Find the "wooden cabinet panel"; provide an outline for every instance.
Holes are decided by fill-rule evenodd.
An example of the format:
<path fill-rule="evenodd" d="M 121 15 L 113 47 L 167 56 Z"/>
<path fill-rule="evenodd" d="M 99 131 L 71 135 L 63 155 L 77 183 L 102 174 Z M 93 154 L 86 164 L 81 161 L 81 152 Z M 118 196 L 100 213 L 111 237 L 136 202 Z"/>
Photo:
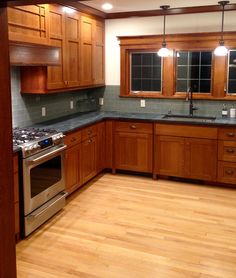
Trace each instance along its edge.
<path fill-rule="evenodd" d="M 97 174 L 97 136 L 94 136 L 94 137 L 87 139 L 81 143 L 81 169 L 82 183 L 84 183 L 91 179 L 92 178 Z"/>
<path fill-rule="evenodd" d="M 216 181 L 217 161 L 217 140 L 199 139 L 193 139 L 195 138 L 189 139 L 189 138 L 185 140 L 185 176 L 193 179 L 197 179 L 209 181 Z"/>
<path fill-rule="evenodd" d="M 156 136 L 155 145 L 155 155 L 154 159 L 155 163 L 155 173 L 162 175 L 167 175 L 171 176 L 184 177 L 185 154 L 185 143 L 184 138 L 179 137 L 165 136 Z"/>
<path fill-rule="evenodd" d="M 105 122 L 105 168 L 109 168 L 112 169 L 113 167 L 113 132 L 113 121 L 108 120 L 108 121 Z"/>
<path fill-rule="evenodd" d="M 236 138 L 236 128 L 219 128 L 218 133 L 218 139 L 223 140 L 235 140 Z"/>
<path fill-rule="evenodd" d="M 65 146 L 66 144 L 69 148 L 70 147 L 77 144 L 81 142 L 81 131 L 77 131 L 75 132 L 74 132 L 70 134 L 66 135 L 65 139 L 64 140 Z"/>
<path fill-rule="evenodd" d="M 82 185 L 81 175 L 80 168 L 81 145 L 82 144 L 78 144 L 66 150 L 65 155 L 65 174 L 66 186 L 66 190 L 68 193 L 72 193 L 75 190 Z"/>
<path fill-rule="evenodd" d="M 15 236 L 17 241 L 19 240 L 20 228 L 20 217 L 19 208 L 19 204 L 18 202 L 14 204 L 15 218 Z"/>
<path fill-rule="evenodd" d="M 13 158 L 13 162 L 14 180 L 14 200 L 15 218 L 15 233 L 16 241 L 20 240 L 19 239 L 20 229 L 20 222 L 19 205 L 19 181 L 18 158 L 18 154 L 14 154 Z"/>
<path fill-rule="evenodd" d="M 97 173 L 101 172 L 106 166 L 105 165 L 105 122 L 102 122 L 96 125 L 97 131 Z"/>
<path fill-rule="evenodd" d="M 82 139 L 83 141 L 87 139 L 96 135 L 97 133 L 97 125 L 93 125 L 88 127 L 83 129 L 81 133 L 82 135 Z"/>
<path fill-rule="evenodd" d="M 130 122 L 122 121 L 117 121 L 119 122 L 115 122 L 115 131 L 127 132 L 140 133 L 152 134 L 152 129 L 153 131 L 152 124 L 150 123 L 136 122 L 128 121 Z"/>
<path fill-rule="evenodd" d="M 220 182 L 232 184 L 236 185 L 236 163 L 227 162 L 219 161 L 218 162 L 218 176 L 217 180 Z"/>
<path fill-rule="evenodd" d="M 152 135 L 148 134 L 137 133 L 133 133 L 115 132 L 115 168 L 118 169 L 137 171 L 143 172 L 147 172 L 152 173 Z"/>
<path fill-rule="evenodd" d="M 9 40 L 22 42 L 42 44 L 49 44 L 48 37 L 48 5 L 30 5 L 28 6 L 24 6 L 8 7 L 8 16 L 9 36 Z"/>
<path fill-rule="evenodd" d="M 155 134 L 158 135 L 178 136 L 184 137 L 197 138 L 216 139 L 217 139 L 217 128 L 213 127 L 194 126 L 188 125 L 180 125 L 156 124 L 155 127 Z"/>
<path fill-rule="evenodd" d="M 218 160 L 233 162 L 236 162 L 236 141 L 219 141 L 218 144 Z"/>

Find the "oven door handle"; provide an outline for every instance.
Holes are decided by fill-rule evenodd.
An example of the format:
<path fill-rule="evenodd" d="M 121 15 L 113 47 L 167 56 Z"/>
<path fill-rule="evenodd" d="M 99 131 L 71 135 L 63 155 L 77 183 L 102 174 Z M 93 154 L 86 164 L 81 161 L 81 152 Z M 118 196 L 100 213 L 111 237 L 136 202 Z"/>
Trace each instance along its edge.
<path fill-rule="evenodd" d="M 64 146 L 59 148 L 53 151 L 50 151 L 52 152 L 46 154 L 34 159 L 29 159 L 28 162 L 33 163 L 35 163 L 41 161 L 43 159 L 47 158 L 60 152 L 61 152 L 67 148 L 67 145 Z"/>

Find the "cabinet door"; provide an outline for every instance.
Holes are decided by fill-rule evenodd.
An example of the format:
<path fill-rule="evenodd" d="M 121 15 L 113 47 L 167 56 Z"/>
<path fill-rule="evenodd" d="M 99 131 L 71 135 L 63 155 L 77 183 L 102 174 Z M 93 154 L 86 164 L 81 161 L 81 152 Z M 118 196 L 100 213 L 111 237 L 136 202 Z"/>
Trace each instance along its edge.
<path fill-rule="evenodd" d="M 81 180 L 80 167 L 80 160 L 81 148 L 81 144 L 78 144 L 66 150 L 65 155 L 65 175 L 66 185 L 66 189 L 68 193 L 72 193 L 75 190 L 82 184 Z"/>
<path fill-rule="evenodd" d="M 154 158 L 155 164 L 155 173 L 162 175 L 174 176 L 179 177 L 184 177 L 185 152 L 184 142 L 184 138 L 171 136 L 156 136 L 155 141 L 155 154 Z"/>
<path fill-rule="evenodd" d="M 94 20 L 94 39 L 93 68 L 93 72 L 94 84 L 99 85 L 103 85 L 105 82 L 105 63 L 104 54 L 105 56 L 104 47 L 104 22 Z"/>
<path fill-rule="evenodd" d="M 129 170 L 143 172 L 152 172 L 152 135 L 148 134 L 136 133 L 130 133 L 116 132 L 115 137 L 115 146 L 114 150 L 115 154 L 115 168 L 118 169 Z"/>
<path fill-rule="evenodd" d="M 49 6 L 49 33 L 50 45 L 55 46 L 60 48 L 60 61 L 61 65 L 59 66 L 49 66 L 47 70 L 48 73 L 47 78 L 47 89 L 50 90 L 62 89 L 66 87 L 65 74 L 65 66 L 66 62 L 64 54 L 65 44 L 65 18 L 62 6 L 50 5 Z"/>
<path fill-rule="evenodd" d="M 79 28 L 80 24 L 79 19 L 79 13 L 75 11 L 73 14 L 67 15 L 66 14 L 65 23 L 65 54 L 66 62 L 65 75 L 66 83 L 67 87 L 78 87 L 79 85 L 79 66 L 80 44 L 80 32 Z"/>
<path fill-rule="evenodd" d="M 203 180 L 214 181 L 216 180 L 216 172 L 217 164 L 216 166 L 217 158 L 217 141 L 215 140 L 203 139 L 187 138 L 185 144 L 185 152 L 186 156 L 185 173 L 186 177 Z"/>
<path fill-rule="evenodd" d="M 93 68 L 92 64 L 93 54 L 93 21 L 90 17 L 81 16 L 81 55 L 80 59 L 81 69 L 81 76 L 80 74 L 81 81 L 81 85 L 85 86 L 92 85 L 93 83 Z"/>
<path fill-rule="evenodd" d="M 81 169 L 82 183 L 84 183 L 91 179 L 92 178 L 97 174 L 97 136 L 94 136 L 94 137 L 86 139 L 86 140 L 82 142 L 81 157 Z"/>
<path fill-rule="evenodd" d="M 105 123 L 103 122 L 98 124 L 97 125 L 97 171 L 98 173 L 102 171 L 105 167 L 105 154 L 106 156 L 105 149 Z"/>

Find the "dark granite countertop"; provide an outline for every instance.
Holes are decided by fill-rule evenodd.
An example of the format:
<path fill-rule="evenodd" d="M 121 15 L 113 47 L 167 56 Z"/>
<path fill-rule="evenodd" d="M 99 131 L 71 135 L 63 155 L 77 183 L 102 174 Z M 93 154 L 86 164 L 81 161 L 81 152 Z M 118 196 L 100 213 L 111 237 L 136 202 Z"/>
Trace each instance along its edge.
<path fill-rule="evenodd" d="M 71 132 L 75 130 L 106 119 L 123 120 L 137 120 L 153 122 L 168 123 L 176 123 L 196 125 L 219 126 L 236 126 L 236 118 L 232 119 L 228 118 L 217 118 L 213 121 L 200 121 L 193 119 L 187 119 L 179 118 L 171 119 L 167 118 L 163 119 L 163 114 L 145 113 L 131 113 L 109 112 L 105 112 L 95 111 L 97 112 L 92 112 L 80 114 L 76 114 L 52 120 L 38 124 L 33 125 L 34 127 L 43 128 L 52 128 L 64 133 L 65 134 Z M 14 148 L 14 152 L 20 151 L 20 148 Z"/>

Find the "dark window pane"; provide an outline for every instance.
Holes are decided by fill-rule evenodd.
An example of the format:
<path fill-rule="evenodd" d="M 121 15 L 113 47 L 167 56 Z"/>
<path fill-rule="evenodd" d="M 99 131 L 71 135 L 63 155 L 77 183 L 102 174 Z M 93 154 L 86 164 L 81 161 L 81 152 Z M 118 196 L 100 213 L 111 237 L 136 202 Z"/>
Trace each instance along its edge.
<path fill-rule="evenodd" d="M 210 81 L 206 80 L 201 80 L 200 83 L 200 92 L 205 93 L 210 93 L 211 87 L 211 81 L 209 80 Z"/>
<path fill-rule="evenodd" d="M 143 66 L 142 69 L 142 78 L 152 78 L 152 67 L 148 66 Z"/>
<path fill-rule="evenodd" d="M 200 52 L 189 52 L 189 64 L 192 65 L 199 65 L 200 57 Z"/>
<path fill-rule="evenodd" d="M 230 55 L 229 62 L 231 64 L 235 64 L 236 66 L 236 51 L 230 51 Z"/>
<path fill-rule="evenodd" d="M 229 81 L 228 88 L 228 93 L 235 93 L 236 95 L 236 81 Z"/>
<path fill-rule="evenodd" d="M 201 65 L 211 65 L 212 61 L 212 53 L 210 52 L 201 52 Z"/>
<path fill-rule="evenodd" d="M 177 82 L 177 86 L 176 91 L 179 92 L 187 92 L 188 87 L 187 80 L 178 80 Z"/>
<path fill-rule="evenodd" d="M 189 78 L 192 79 L 198 79 L 199 77 L 199 66 L 190 66 L 189 74 Z"/>
<path fill-rule="evenodd" d="M 132 54 L 132 65 L 141 65 L 141 54 Z"/>
<path fill-rule="evenodd" d="M 141 78 L 141 66 L 134 66 L 136 67 L 132 67 L 132 77 L 135 78 Z"/>
<path fill-rule="evenodd" d="M 142 80 L 142 91 L 151 91 L 152 89 L 152 80 Z"/>
<path fill-rule="evenodd" d="M 139 79 L 132 79 L 132 83 L 131 90 L 134 91 L 141 91 L 141 80 Z"/>
<path fill-rule="evenodd" d="M 200 78 L 203 79 L 211 79 L 211 66 L 202 66 L 201 69 L 201 73 Z"/>
<path fill-rule="evenodd" d="M 177 55 L 178 65 L 188 65 L 188 52 L 178 52 Z"/>
<path fill-rule="evenodd" d="M 177 78 L 185 78 L 186 79 L 187 78 L 187 74 L 188 68 L 187 66 L 178 66 L 177 69 Z"/>
<path fill-rule="evenodd" d="M 161 66 L 161 57 L 156 54 L 158 53 L 153 53 L 152 55 L 153 61 L 153 65 L 157 65 Z"/>
<path fill-rule="evenodd" d="M 161 91 L 161 80 L 153 80 L 152 83 L 152 91 Z"/>
<path fill-rule="evenodd" d="M 230 67 L 229 70 L 229 79 L 235 79 L 236 81 L 236 67 Z"/>
<path fill-rule="evenodd" d="M 142 54 L 142 65 L 152 65 L 152 54 L 148 53 L 144 54 Z"/>
<path fill-rule="evenodd" d="M 154 66 L 153 69 L 153 73 L 152 78 L 156 79 L 158 79 L 156 78 L 161 79 L 161 67 L 157 66 Z"/>
<path fill-rule="evenodd" d="M 193 92 L 199 92 L 199 80 L 190 80 L 190 86 L 193 90 Z"/>

